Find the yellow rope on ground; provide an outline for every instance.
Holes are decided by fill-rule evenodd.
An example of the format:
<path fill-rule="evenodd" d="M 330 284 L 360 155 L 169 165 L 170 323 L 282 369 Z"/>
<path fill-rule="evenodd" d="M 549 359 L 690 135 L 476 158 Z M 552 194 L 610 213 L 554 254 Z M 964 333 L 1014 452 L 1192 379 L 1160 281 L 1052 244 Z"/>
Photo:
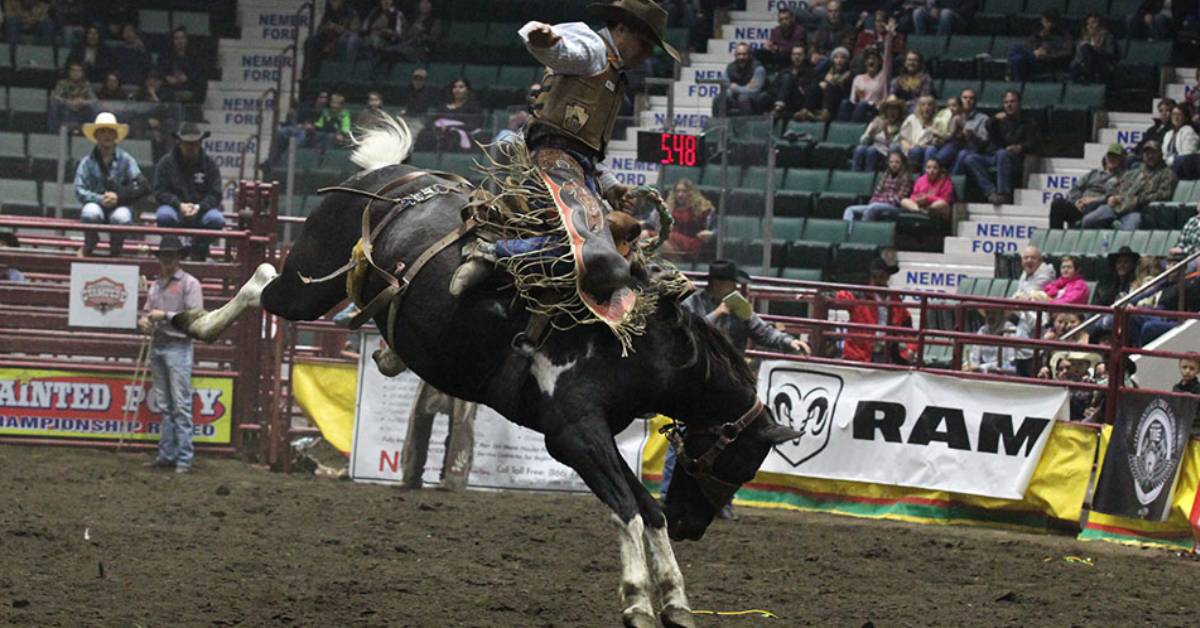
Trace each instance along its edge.
<path fill-rule="evenodd" d="M 779 617 L 770 611 L 761 609 L 747 609 L 749 610 L 729 611 L 703 610 L 691 610 L 691 614 L 698 615 L 731 616 L 756 615 L 766 618 L 775 619 Z"/>

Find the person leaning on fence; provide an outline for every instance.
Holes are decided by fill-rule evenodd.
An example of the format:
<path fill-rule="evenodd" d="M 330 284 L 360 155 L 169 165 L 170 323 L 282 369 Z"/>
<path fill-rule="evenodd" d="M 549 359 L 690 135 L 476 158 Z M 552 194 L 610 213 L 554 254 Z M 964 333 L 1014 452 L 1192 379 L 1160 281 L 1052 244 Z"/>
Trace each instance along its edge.
<path fill-rule="evenodd" d="M 128 134 L 129 126 L 118 122 L 112 113 L 102 111 L 93 122 L 84 124 L 82 130 L 84 136 L 96 145 L 77 165 L 74 184 L 76 196 L 82 204 L 81 221 L 85 223 L 127 225 L 134 221 L 130 205 L 149 193 L 149 186 L 135 159 L 117 146 Z M 99 233 L 94 231 L 84 231 L 84 247 L 79 252 L 80 256 L 91 256 L 98 243 Z M 116 257 L 122 253 L 124 234 L 113 232 L 110 237 L 110 255 Z"/>
<path fill-rule="evenodd" d="M 177 473 L 187 473 L 191 470 L 194 451 L 193 444 L 192 393 L 193 341 L 183 332 L 172 325 L 171 320 L 176 314 L 203 308 L 202 286 L 197 279 L 180 268 L 179 261 L 184 248 L 178 237 L 166 234 L 162 239 L 156 251 L 160 267 L 160 276 L 151 284 L 138 326 L 143 333 L 151 334 L 149 364 L 153 380 L 153 393 L 162 414 L 157 457 L 146 466 L 157 468 L 174 468 Z"/>
<path fill-rule="evenodd" d="M 1200 355 L 1193 353 L 1180 359 L 1178 364 L 1181 380 L 1173 386 L 1172 391 L 1200 395 L 1200 380 L 1196 377 L 1200 371 Z M 1191 431 L 1192 436 L 1200 434 L 1200 409 L 1193 420 Z"/>
<path fill-rule="evenodd" d="M 180 227 L 222 230 L 226 223 L 222 211 L 222 188 L 219 168 L 214 160 L 206 154 L 201 145 L 202 140 L 209 136 L 208 132 L 201 133 L 195 124 L 189 122 L 182 125 L 174 135 L 177 142 L 176 147 L 159 161 L 156 167 L 154 188 L 159 206 L 156 212 L 157 226 L 167 228 Z M 208 257 L 211 238 L 194 237 L 189 248 L 191 260 L 204 262 Z"/>

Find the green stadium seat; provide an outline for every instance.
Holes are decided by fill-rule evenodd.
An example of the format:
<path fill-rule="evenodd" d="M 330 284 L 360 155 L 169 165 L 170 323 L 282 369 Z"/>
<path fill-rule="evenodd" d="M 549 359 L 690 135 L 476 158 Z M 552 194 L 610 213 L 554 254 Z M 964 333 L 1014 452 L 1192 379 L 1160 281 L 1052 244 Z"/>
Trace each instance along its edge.
<path fill-rule="evenodd" d="M 849 234 L 846 244 L 868 245 L 879 248 L 893 246 L 895 238 L 895 222 L 869 222 L 857 221 Z"/>
<path fill-rule="evenodd" d="M 805 191 L 784 189 L 776 191 L 775 210 L 776 216 L 793 217 L 807 217 L 811 214 L 813 194 Z"/>
<path fill-rule="evenodd" d="M 173 27 L 184 27 L 190 34 L 197 35 L 207 36 L 211 34 L 211 23 L 210 14 L 206 13 L 174 11 L 172 15 L 172 21 Z"/>
<path fill-rule="evenodd" d="M 905 41 L 906 47 L 909 51 L 916 51 L 927 61 L 941 57 L 946 50 L 947 40 L 946 36 L 936 35 L 920 35 L 912 34 L 907 37 Z"/>
<path fill-rule="evenodd" d="M 1101 230 L 1081 230 L 1080 236 L 1074 249 L 1064 252 L 1067 254 L 1083 256 L 1092 254 L 1091 252 L 1097 249 L 1098 245 L 1097 243 L 1101 234 Z"/>
<path fill-rule="evenodd" d="M 31 158 L 43 160 L 58 160 L 59 152 L 60 139 L 58 135 L 43 133 L 30 133 L 28 136 L 28 153 Z M 71 159 L 68 153 L 67 160 Z"/>
<path fill-rule="evenodd" d="M 986 33 L 998 35 L 1006 34 L 1009 27 L 1009 17 L 1017 15 L 1023 11 L 1024 0 L 987 0 L 983 7 L 974 17 L 973 31 L 977 33 Z"/>
<path fill-rule="evenodd" d="M 519 46 L 520 40 L 517 32 L 523 25 L 519 23 L 495 22 L 490 25 L 485 43 L 490 46 L 498 46 L 502 47 L 511 46 Z"/>
<path fill-rule="evenodd" d="M 824 139 L 825 133 L 825 124 L 820 122 L 809 122 L 789 121 L 786 127 L 786 133 L 793 133 L 797 135 L 808 135 L 815 141 L 820 141 Z"/>
<path fill-rule="evenodd" d="M 975 285 L 981 278 L 969 277 L 961 279 L 956 288 L 956 293 L 962 295 L 970 295 L 974 294 Z"/>
<path fill-rule="evenodd" d="M 540 78 L 540 73 L 539 69 L 533 66 L 505 65 L 500 67 L 496 84 L 497 87 L 523 91 Z"/>
<path fill-rule="evenodd" d="M 829 125 L 825 140 L 817 144 L 813 151 L 812 164 L 821 167 L 841 169 L 846 167 L 854 147 L 858 145 L 866 125 L 858 123 L 834 122 Z"/>
<path fill-rule="evenodd" d="M 427 68 L 428 72 L 428 80 L 430 85 L 438 88 L 447 87 L 455 80 L 462 76 L 463 66 L 459 64 L 449 63 L 430 63 Z"/>
<path fill-rule="evenodd" d="M 56 208 L 58 200 L 58 186 L 57 182 L 49 181 L 41 183 L 41 197 L 49 213 L 49 208 Z M 75 193 L 74 189 L 70 182 L 64 183 L 63 198 L 63 212 L 77 212 L 82 208 L 82 204 Z"/>
<path fill-rule="evenodd" d="M 803 236 L 804 240 L 819 242 L 826 244 L 841 244 L 847 240 L 847 222 L 840 220 L 809 219 L 805 225 Z"/>
<path fill-rule="evenodd" d="M 412 166 L 424 169 L 438 169 L 439 154 L 432 152 L 417 152 L 412 154 L 409 162 Z"/>
<path fill-rule="evenodd" d="M 762 234 L 761 221 L 758 217 L 748 216 L 725 216 L 722 224 L 723 238 L 725 242 L 749 242 L 760 239 Z"/>
<path fill-rule="evenodd" d="M 1042 250 L 1045 250 L 1045 242 L 1047 237 L 1048 229 L 1036 228 L 1032 230 L 1030 237 L 1029 245 L 1037 247 Z"/>
<path fill-rule="evenodd" d="M 838 219 L 842 217 L 846 207 L 871 196 L 874 187 L 875 173 L 834 170 L 831 174 L 828 190 L 818 196 L 813 215 L 817 217 Z"/>
<path fill-rule="evenodd" d="M 1075 229 L 1071 230 L 1066 230 L 1062 232 L 1062 236 L 1057 248 L 1052 253 L 1045 251 L 1042 253 L 1052 254 L 1056 256 L 1066 255 L 1078 248 L 1078 243 L 1085 230 Z"/>
<path fill-rule="evenodd" d="M 664 199 L 678 180 L 685 179 L 695 181 L 700 173 L 699 169 L 677 166 L 666 166 L 663 171 L 662 180 L 662 188 Z"/>
<path fill-rule="evenodd" d="M 767 190 L 767 168 L 764 166 L 750 166 L 746 168 L 741 180 L 739 187 L 745 188 L 756 189 L 762 191 Z M 773 184 L 776 189 L 780 189 L 783 185 L 785 173 L 782 168 L 776 168 L 775 171 Z"/>
<path fill-rule="evenodd" d="M 772 238 L 773 242 L 788 242 L 801 239 L 803 235 L 805 224 L 805 218 L 774 217 L 772 221 Z"/>
<path fill-rule="evenodd" d="M 294 166 L 297 172 L 307 172 L 314 171 L 320 168 L 322 159 L 321 153 L 318 149 L 306 148 L 298 148 L 295 152 L 295 157 Z"/>
<path fill-rule="evenodd" d="M 462 42 L 482 42 L 486 41 L 488 26 L 488 22 L 470 21 L 459 21 L 455 20 L 450 22 L 447 33 L 447 39 Z"/>
<path fill-rule="evenodd" d="M 51 46 L 29 45 L 18 45 L 16 49 L 14 64 L 17 68 L 55 71 L 57 67 L 55 59 L 55 49 Z"/>
<path fill-rule="evenodd" d="M 716 187 L 722 187 L 722 166 L 718 164 L 709 164 L 704 167 L 701 172 L 699 184 L 703 186 Z M 740 187 L 740 179 L 741 175 L 740 168 L 729 164 L 725 176 L 724 187 L 729 188 Z"/>
<path fill-rule="evenodd" d="M 1067 83 L 1062 101 L 1062 106 L 1079 107 L 1094 109 L 1103 108 L 1105 103 L 1105 85 L 1087 85 L 1072 83 Z"/>
<path fill-rule="evenodd" d="M 829 170 L 805 169 L 789 169 L 787 173 L 785 187 L 787 189 L 815 194 L 826 190 L 829 174 Z"/>
<path fill-rule="evenodd" d="M 1061 230 L 1047 230 L 1042 244 L 1038 246 L 1045 255 L 1057 256 L 1062 249 L 1062 241 L 1064 232 Z"/>
<path fill-rule="evenodd" d="M 1138 253 L 1143 255 L 1148 253 L 1150 236 L 1150 230 L 1139 230 L 1131 232 L 1130 242 L 1129 245 L 1131 249 Z"/>
<path fill-rule="evenodd" d="M 170 15 L 168 11 L 148 9 L 140 9 L 139 14 L 138 29 L 147 34 L 166 34 L 171 32 Z"/>
<path fill-rule="evenodd" d="M 1151 66 L 1156 67 L 1170 63 L 1172 41 L 1152 41 L 1130 40 L 1120 62 L 1121 66 Z"/>
<path fill-rule="evenodd" d="M 353 62 L 330 61 L 322 61 L 317 77 L 317 81 L 323 83 L 339 83 L 354 75 L 355 65 Z"/>
<path fill-rule="evenodd" d="M 23 133 L 15 132 L 0 132 L 0 158 L 9 159 L 24 159 L 27 155 L 25 145 L 25 138 Z"/>
<path fill-rule="evenodd" d="M 1021 91 L 1022 84 L 1018 82 L 1004 81 L 985 81 L 979 96 L 979 107 L 996 109 L 1000 108 L 1004 92 L 1011 90 Z"/>
<path fill-rule="evenodd" d="M 973 79 L 945 79 L 942 83 L 939 92 L 943 100 L 952 96 L 960 96 L 962 92 L 967 89 L 975 90 L 977 94 L 979 93 L 981 81 Z"/>
<path fill-rule="evenodd" d="M 482 180 L 482 175 L 476 171 L 475 166 L 476 156 L 472 153 L 443 153 L 441 157 L 440 169 L 449 172 L 462 176 L 474 182 L 478 182 Z"/>
<path fill-rule="evenodd" d="M 497 84 L 498 72 L 498 67 L 493 65 L 477 65 L 471 64 L 463 67 L 463 76 L 468 82 L 474 90 L 490 89 Z"/>
<path fill-rule="evenodd" d="M 1109 0 L 1071 0 L 1068 5 L 1065 15 L 1074 18 L 1083 18 L 1091 13 L 1095 13 L 1104 16 L 1108 11 Z M 1114 14 L 1122 17 L 1126 14 Z"/>
<path fill-rule="evenodd" d="M 1031 82 L 1025 83 L 1022 93 L 1022 106 L 1027 109 L 1046 109 L 1058 105 L 1062 101 L 1063 85 L 1055 82 Z"/>
<path fill-rule="evenodd" d="M 8 91 L 9 101 L 9 109 L 15 112 L 26 112 L 43 113 L 48 110 L 48 92 L 44 89 L 20 87 L 10 87 Z"/>
<path fill-rule="evenodd" d="M 0 179 L 0 213 L 13 213 L 14 209 L 23 213 L 27 213 L 31 210 L 36 210 L 40 208 L 39 193 L 37 182 L 29 180 Z"/>
<path fill-rule="evenodd" d="M 815 282 L 822 281 L 822 270 L 818 268 L 804 268 L 784 267 L 780 276 L 785 279 L 789 279 L 799 281 L 811 281 Z M 772 313 L 774 313 L 776 305 L 772 305 Z"/>
<path fill-rule="evenodd" d="M 1179 220 L 1180 210 L 1194 203 L 1192 199 L 1200 182 L 1196 181 L 1185 180 L 1178 182 L 1170 200 L 1150 203 L 1147 210 L 1143 212 L 1143 224 L 1145 228 L 1160 229 L 1180 228 L 1183 222 Z"/>

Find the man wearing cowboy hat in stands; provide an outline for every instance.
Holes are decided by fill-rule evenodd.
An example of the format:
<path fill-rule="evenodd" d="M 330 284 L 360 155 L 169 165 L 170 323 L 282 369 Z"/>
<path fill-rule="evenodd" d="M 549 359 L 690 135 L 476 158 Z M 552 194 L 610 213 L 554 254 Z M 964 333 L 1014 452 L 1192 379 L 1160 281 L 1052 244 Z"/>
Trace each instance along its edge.
<path fill-rule="evenodd" d="M 187 473 L 191 470 L 193 455 L 192 386 L 193 342 L 185 333 L 172 325 L 171 320 L 176 314 L 203 308 L 202 286 L 197 279 L 180 268 L 179 262 L 185 247 L 176 235 L 165 235 L 156 250 L 160 266 L 160 276 L 150 287 L 138 326 L 143 333 L 152 334 L 149 359 L 149 366 L 153 379 L 153 394 L 161 411 L 161 424 L 157 457 L 146 466 L 157 468 L 174 468 L 177 473 Z"/>
<path fill-rule="evenodd" d="M 614 210 L 631 210 L 633 203 L 629 188 L 619 183 L 613 174 L 600 168 L 619 112 L 624 101 L 626 82 L 625 71 L 639 66 L 651 56 L 657 45 L 676 61 L 680 61 L 679 53 L 664 41 L 668 14 L 659 4 L 650 0 L 617 0 L 609 4 L 597 3 L 588 6 L 588 14 L 606 22 L 606 27 L 596 32 L 581 21 L 554 25 L 531 21 L 517 32 L 532 55 L 547 68 L 543 86 L 531 108 L 532 116 L 523 136 L 535 163 L 544 171 L 549 163 L 555 175 L 583 180 L 582 193 L 605 198 Z M 462 248 L 465 261 L 451 280 L 451 293 L 458 295 L 480 282 L 491 272 L 495 257 L 473 240 Z M 597 260 L 609 265 L 620 265 L 619 255 Z M 585 281 L 602 276 L 600 267 Z M 588 259 L 590 249 L 584 244 L 584 258 Z"/>
<path fill-rule="evenodd" d="M 135 159 L 117 146 L 128 134 L 129 126 L 117 122 L 115 115 L 109 112 L 102 112 L 96 116 L 95 121 L 82 126 L 82 134 L 95 144 L 95 148 L 80 161 L 77 167 L 74 184 L 76 196 L 82 204 L 81 221 L 87 223 L 105 223 L 117 225 L 130 225 L 134 218 L 129 206 L 149 192 L 149 186 Z M 91 256 L 98 242 L 99 232 L 87 231 L 84 235 L 84 246 L 80 252 L 80 256 Z M 110 239 L 110 256 L 121 255 L 124 235 L 113 232 Z"/>
<path fill-rule="evenodd" d="M 180 227 L 222 230 L 226 223 L 222 211 L 222 188 L 219 168 L 216 163 L 202 148 L 201 142 L 210 135 L 208 131 L 202 132 L 192 123 L 186 121 L 174 135 L 177 142 L 176 147 L 159 161 L 155 170 L 154 189 L 159 206 L 156 212 L 156 222 L 159 227 Z M 189 246 L 190 257 L 194 262 L 207 260 L 211 238 L 195 237 Z"/>

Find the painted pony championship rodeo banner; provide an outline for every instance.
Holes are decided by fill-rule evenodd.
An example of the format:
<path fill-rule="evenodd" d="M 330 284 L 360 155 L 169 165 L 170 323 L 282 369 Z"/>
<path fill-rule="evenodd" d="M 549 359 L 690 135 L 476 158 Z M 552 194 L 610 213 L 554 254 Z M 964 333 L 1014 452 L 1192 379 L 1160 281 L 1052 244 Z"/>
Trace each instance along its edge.
<path fill-rule="evenodd" d="M 1126 394 L 1121 397 L 1118 416 L 1111 435 L 1093 500 L 1092 509 L 1107 514 L 1152 521 L 1166 521 L 1178 477 L 1181 461 L 1189 439 L 1189 432 L 1198 407 L 1195 399 L 1144 394 Z"/>
<path fill-rule="evenodd" d="M 0 434 L 10 436 L 146 440 L 157 440 L 160 429 L 159 405 L 148 380 L 141 386 L 129 375 L 52 370 L 0 368 Z M 192 380 L 194 439 L 197 443 L 226 444 L 230 442 L 233 400 L 233 378 L 194 376 Z"/>
<path fill-rule="evenodd" d="M 420 379 L 409 370 L 393 378 L 382 376 L 370 355 L 382 343 L 379 334 L 364 334 L 358 374 L 358 395 L 350 464 L 351 478 L 363 481 L 398 483 L 402 480 L 401 453 Z M 546 451 L 543 435 L 512 423 L 487 406 L 480 405 L 474 425 L 474 459 L 468 482 L 469 488 L 516 489 L 587 492 L 587 488 L 573 470 L 554 460 Z M 439 480 L 445 452 L 448 418 L 442 416 L 434 421 L 423 482 L 436 484 Z M 648 421 L 635 420 L 617 439 L 622 456 L 633 470 L 640 469 L 641 451 L 649 430 Z"/>
<path fill-rule="evenodd" d="M 964 380 L 915 372 L 897 372 L 825 366 L 816 367 L 788 361 L 772 361 L 763 363 L 759 376 L 759 397 L 773 410 L 777 420 L 804 434 L 801 438 L 775 446 L 761 470 L 790 475 L 911 487 L 1009 499 L 1021 499 L 1047 442 L 1054 420 L 1067 409 L 1067 392 L 1061 389 Z"/>

